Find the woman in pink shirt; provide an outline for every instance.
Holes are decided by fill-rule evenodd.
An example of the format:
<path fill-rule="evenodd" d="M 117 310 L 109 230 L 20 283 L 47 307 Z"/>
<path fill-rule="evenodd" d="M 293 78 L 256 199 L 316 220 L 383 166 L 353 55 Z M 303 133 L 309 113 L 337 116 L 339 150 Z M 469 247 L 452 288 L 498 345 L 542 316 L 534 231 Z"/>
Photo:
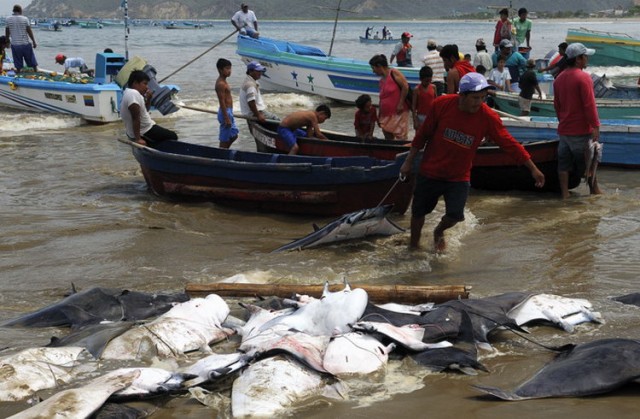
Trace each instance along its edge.
<path fill-rule="evenodd" d="M 369 62 L 372 69 L 373 73 L 381 77 L 380 83 L 379 106 L 379 111 L 378 122 L 383 131 L 385 139 L 390 140 L 405 140 L 408 138 L 409 118 L 409 105 L 406 99 L 409 90 L 409 86 L 407 80 L 401 72 L 388 66 L 388 62 L 385 54 L 378 54 L 371 58 Z"/>

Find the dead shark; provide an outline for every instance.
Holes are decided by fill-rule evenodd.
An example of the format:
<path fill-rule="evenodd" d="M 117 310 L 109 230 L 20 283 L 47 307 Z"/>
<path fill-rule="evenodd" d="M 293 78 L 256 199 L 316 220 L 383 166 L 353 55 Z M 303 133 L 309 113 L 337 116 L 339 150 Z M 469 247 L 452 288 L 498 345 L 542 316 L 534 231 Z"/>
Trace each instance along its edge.
<path fill-rule="evenodd" d="M 392 235 L 406 231 L 385 217 L 392 210 L 392 205 L 385 205 L 373 208 L 365 209 L 344 215 L 321 228 L 314 225 L 314 232 L 302 238 L 296 240 L 273 251 L 273 253 L 289 250 L 300 250 L 336 242 L 348 240 L 359 239 L 368 236 L 373 236 Z"/>

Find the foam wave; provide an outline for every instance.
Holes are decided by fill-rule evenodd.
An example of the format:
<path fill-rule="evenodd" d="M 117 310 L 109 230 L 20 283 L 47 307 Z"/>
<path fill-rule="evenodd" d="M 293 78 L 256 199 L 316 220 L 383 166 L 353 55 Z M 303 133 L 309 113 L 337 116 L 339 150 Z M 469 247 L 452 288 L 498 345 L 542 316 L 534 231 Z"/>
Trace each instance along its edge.
<path fill-rule="evenodd" d="M 72 116 L 49 114 L 44 114 L 25 112 L 11 112 L 4 118 L 0 119 L 0 137 L 9 137 L 22 132 L 36 133 L 38 132 L 75 127 L 86 124 L 81 118 Z"/>

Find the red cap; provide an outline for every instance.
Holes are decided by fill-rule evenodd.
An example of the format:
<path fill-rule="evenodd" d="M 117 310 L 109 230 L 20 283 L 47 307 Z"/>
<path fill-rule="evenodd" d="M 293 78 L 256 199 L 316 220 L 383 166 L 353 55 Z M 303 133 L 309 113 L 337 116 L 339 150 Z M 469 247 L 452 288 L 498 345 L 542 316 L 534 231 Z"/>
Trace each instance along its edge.
<path fill-rule="evenodd" d="M 414 36 L 411 33 L 407 32 L 403 32 L 401 36 L 406 38 L 410 38 Z"/>
<path fill-rule="evenodd" d="M 57 54 L 55 58 L 56 63 L 64 62 L 65 60 L 65 56 L 62 54 Z"/>

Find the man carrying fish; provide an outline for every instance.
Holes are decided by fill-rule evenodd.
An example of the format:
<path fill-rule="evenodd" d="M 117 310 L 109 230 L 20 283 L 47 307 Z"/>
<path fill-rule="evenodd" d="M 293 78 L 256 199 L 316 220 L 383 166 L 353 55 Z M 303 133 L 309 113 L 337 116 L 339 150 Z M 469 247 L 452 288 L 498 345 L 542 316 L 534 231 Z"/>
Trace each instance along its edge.
<path fill-rule="evenodd" d="M 490 138 L 516 161 L 529 169 L 537 187 L 544 187 L 545 176 L 532 161 L 530 156 L 523 146 L 514 139 L 505 128 L 500 118 L 484 101 L 488 93 L 488 89 L 494 89 L 480 73 L 468 73 L 461 78 L 459 86 L 459 94 L 444 95 L 436 98 L 425 121 L 416 133 L 409 153 L 400 170 L 401 177 L 410 175 L 415 155 L 424 147 L 424 152 L 416 182 L 412 205 L 410 249 L 418 249 L 426 214 L 432 213 L 441 195 L 444 197 L 446 212 L 434 231 L 434 244 L 436 252 L 442 252 L 447 248 L 443 232 L 464 219 L 464 209 L 470 186 L 470 178 L 472 162 L 478 148 L 485 137 Z"/>
<path fill-rule="evenodd" d="M 600 123 L 598 115 L 592 79 L 590 75 L 584 71 L 588 64 L 588 56 L 593 55 L 596 50 L 587 48 L 581 43 L 569 44 L 566 50 L 567 68 L 556 79 L 553 84 L 554 96 L 554 106 L 558 119 L 558 132 L 560 140 L 558 150 L 558 170 L 561 193 L 564 200 L 569 197 L 568 185 L 569 181 L 569 172 L 577 168 L 586 178 L 591 194 L 601 194 L 596 177 L 597 162 L 601 153 L 601 146 L 599 142 L 599 131 Z"/>

